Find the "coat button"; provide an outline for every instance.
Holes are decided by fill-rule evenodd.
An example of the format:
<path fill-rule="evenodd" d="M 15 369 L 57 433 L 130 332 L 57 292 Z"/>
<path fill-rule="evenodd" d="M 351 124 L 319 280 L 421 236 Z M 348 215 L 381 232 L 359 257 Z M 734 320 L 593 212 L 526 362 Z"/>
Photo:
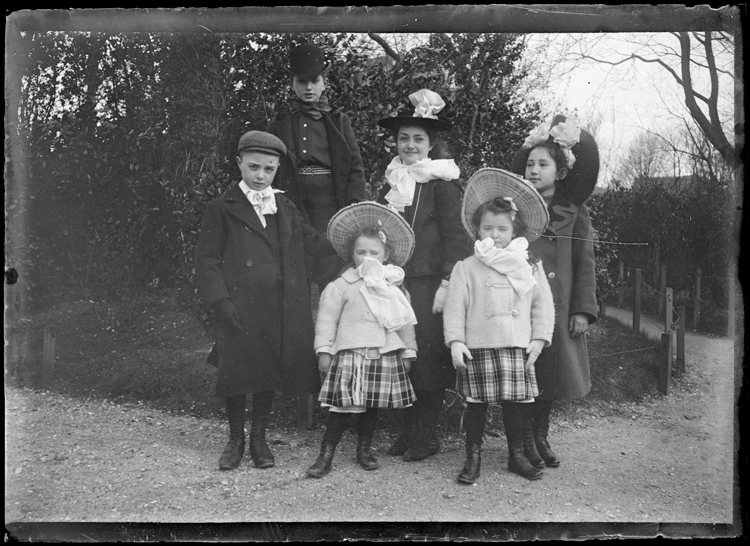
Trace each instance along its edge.
<path fill-rule="evenodd" d="M 249 267 L 253 265 L 253 260 L 251 259 L 249 259 L 246 263 L 247 266 Z"/>
<path fill-rule="evenodd" d="M 550 272 L 548 275 L 548 276 L 550 279 L 554 279 L 556 275 L 555 276 L 555 272 Z"/>

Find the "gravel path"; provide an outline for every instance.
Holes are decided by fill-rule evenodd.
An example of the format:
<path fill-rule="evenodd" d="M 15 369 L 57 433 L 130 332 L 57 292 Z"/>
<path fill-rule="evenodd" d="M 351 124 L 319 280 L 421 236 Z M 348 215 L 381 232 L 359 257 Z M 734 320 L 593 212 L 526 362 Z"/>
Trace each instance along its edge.
<path fill-rule="evenodd" d="M 686 335 L 687 375 L 675 383 L 669 397 L 657 396 L 643 403 L 590 412 L 552 424 L 551 441 L 564 462 L 558 469 L 547 469 L 542 479 L 533 483 L 508 472 L 505 438 L 487 437 L 483 446 L 481 479 L 473 486 L 461 486 L 455 481 L 464 459 L 462 440 L 457 436 L 448 439 L 438 455 L 420 463 L 407 463 L 384 454 L 390 439 L 381 433 L 375 436 L 382 468 L 369 473 L 359 468 L 354 459 L 354 439 L 349 432 L 337 451 L 333 473 L 321 480 L 307 479 L 303 471 L 317 456 L 322 431 L 274 430 L 269 435 L 276 458 L 276 467 L 258 471 L 246 459 L 235 472 L 218 472 L 216 463 L 227 437 L 224 422 L 171 415 L 140 406 L 74 399 L 52 393 L 6 387 L 6 465 L 5 520 L 11 535 L 24 532 L 23 522 L 566 522 L 648 523 L 645 534 L 666 533 L 664 524 L 714 524 L 720 527 L 672 527 L 672 532 L 693 535 L 710 534 L 734 521 L 734 356 L 732 340 L 691 334 Z M 627 313 L 610 308 L 607 313 L 627 321 Z M 566 529 L 568 536 L 581 536 L 591 531 Z"/>

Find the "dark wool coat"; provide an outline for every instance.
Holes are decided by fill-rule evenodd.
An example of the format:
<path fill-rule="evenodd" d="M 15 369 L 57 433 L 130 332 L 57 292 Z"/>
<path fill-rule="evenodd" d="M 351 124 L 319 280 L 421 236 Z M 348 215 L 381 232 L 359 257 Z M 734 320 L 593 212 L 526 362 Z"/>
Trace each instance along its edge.
<path fill-rule="evenodd" d="M 429 275 L 440 275 L 444 277 L 450 275 L 456 262 L 461 261 L 473 253 L 473 243 L 464 229 L 461 219 L 461 203 L 462 197 L 458 180 L 450 181 L 435 179 L 428 182 L 416 184 L 413 203 L 401 213 L 412 227 L 415 234 L 415 251 L 405 268 L 406 278 Z M 383 204 L 387 204 L 385 197 L 392 187 L 385 182 L 379 193 L 378 201 Z"/>
<path fill-rule="evenodd" d="M 243 331 L 235 332 L 221 324 L 216 327 L 216 344 L 208 361 L 218 365 L 216 396 L 224 397 L 245 393 L 275 390 L 294 396 L 318 393 L 319 377 L 313 343 L 314 335 L 309 286 L 304 267 L 306 250 L 317 255 L 328 255 L 334 252 L 328 241 L 309 226 L 292 202 L 281 194 L 275 194 L 278 211 L 275 217 L 278 228 L 278 242 L 274 245 L 251 204 L 236 183 L 224 194 L 207 204 L 195 253 L 195 272 L 200 293 L 206 305 L 210 306 L 223 298 L 229 298 L 238 310 Z M 280 263 L 276 263 L 274 246 L 280 257 Z M 284 284 L 278 283 L 281 273 Z"/>
<path fill-rule="evenodd" d="M 323 114 L 332 164 L 331 168 L 335 189 L 335 196 L 339 209 L 353 203 L 367 199 L 366 185 L 363 164 L 358 145 L 348 116 L 339 110 Z M 267 132 L 279 137 L 285 144 L 289 152 L 283 162 L 290 164 L 284 167 L 274 184 L 275 188 L 283 190 L 301 211 L 306 214 L 304 206 L 304 187 L 300 182 L 298 174 L 297 151 L 297 143 L 294 134 L 293 117 L 287 104 L 268 125 Z"/>
<path fill-rule="evenodd" d="M 569 327 L 570 316 L 579 313 L 587 314 L 589 323 L 597 321 L 596 280 L 593 241 L 593 232 L 588 211 L 585 205 L 576 206 L 557 191 L 549 205 L 550 223 L 544 235 L 530 244 L 530 252 L 541 259 L 553 295 L 555 308 L 555 328 L 551 346 L 544 349 L 536 363 L 535 369 L 540 393 L 539 398 L 549 400 L 568 400 L 585 396 L 591 388 L 589 360 L 585 335 L 571 338 Z"/>
<path fill-rule="evenodd" d="M 432 314 L 434 296 L 442 279 L 450 275 L 456 262 L 463 260 L 473 253 L 473 244 L 463 227 L 461 219 L 461 191 L 457 180 L 449 181 L 435 179 L 428 182 L 416 184 L 413 204 L 401 213 L 413 228 L 415 235 L 415 248 L 412 256 L 405 268 L 405 285 L 412 297 L 411 303 L 419 322 L 415 326 L 418 354 L 410 372 L 410 378 L 416 390 L 441 390 L 455 387 L 455 376 L 449 348 L 444 344 L 442 314 Z M 387 182 L 380 190 L 378 201 L 386 205 L 385 195 L 391 190 Z"/>

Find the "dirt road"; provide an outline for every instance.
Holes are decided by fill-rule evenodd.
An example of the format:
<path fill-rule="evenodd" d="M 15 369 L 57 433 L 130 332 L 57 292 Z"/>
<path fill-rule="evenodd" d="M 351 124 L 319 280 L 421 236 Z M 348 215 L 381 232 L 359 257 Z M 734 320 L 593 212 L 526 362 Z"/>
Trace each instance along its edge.
<path fill-rule="evenodd" d="M 732 340 L 689 333 L 686 337 L 686 375 L 674 384 L 670 396 L 657 396 L 642 403 L 582 413 L 552 424 L 551 443 L 564 462 L 558 469 L 547 469 L 540 481 L 531 482 L 508 472 L 505 438 L 488 437 L 483 447 L 481 480 L 472 487 L 455 482 L 464 460 L 463 440 L 456 435 L 447 438 L 439 455 L 417 464 L 384 455 L 391 438 L 380 432 L 375 441 L 382 467 L 370 473 L 359 468 L 354 459 L 354 440 L 348 432 L 337 452 L 332 473 L 320 481 L 306 478 L 303 471 L 316 457 L 322 432 L 271 431 L 270 436 L 277 466 L 259 471 L 246 461 L 235 472 L 218 472 L 216 462 L 226 440 L 224 422 L 172 415 L 138 406 L 78 400 L 47 392 L 6 388 L 6 476 L 5 513 L 6 529 L 23 534 L 23 522 L 549 522 L 651 523 L 638 532 L 695 535 L 711 534 L 733 522 L 734 464 L 734 354 Z M 592 532 L 589 527 L 565 527 L 568 538 Z M 629 533 L 634 527 L 625 525 L 600 532 Z M 657 335 L 662 329 L 644 319 L 642 326 Z M 609 308 L 607 313 L 627 321 L 628 313 Z M 668 523 L 719 525 L 715 527 L 663 526 Z"/>

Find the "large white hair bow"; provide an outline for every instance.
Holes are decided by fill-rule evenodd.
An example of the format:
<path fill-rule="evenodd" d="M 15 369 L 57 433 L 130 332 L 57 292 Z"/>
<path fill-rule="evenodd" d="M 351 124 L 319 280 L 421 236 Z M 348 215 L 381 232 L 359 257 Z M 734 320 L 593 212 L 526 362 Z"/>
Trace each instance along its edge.
<path fill-rule="evenodd" d="M 571 148 L 580 141 L 581 128 L 576 117 L 568 117 L 565 122 L 559 123 L 552 127 L 547 123 L 543 123 L 530 132 L 523 145 L 524 148 L 531 148 L 536 145 L 547 141 L 549 137 L 552 137 L 554 142 L 558 144 L 565 155 L 568 168 L 572 168 L 577 160 L 571 150 Z"/>

